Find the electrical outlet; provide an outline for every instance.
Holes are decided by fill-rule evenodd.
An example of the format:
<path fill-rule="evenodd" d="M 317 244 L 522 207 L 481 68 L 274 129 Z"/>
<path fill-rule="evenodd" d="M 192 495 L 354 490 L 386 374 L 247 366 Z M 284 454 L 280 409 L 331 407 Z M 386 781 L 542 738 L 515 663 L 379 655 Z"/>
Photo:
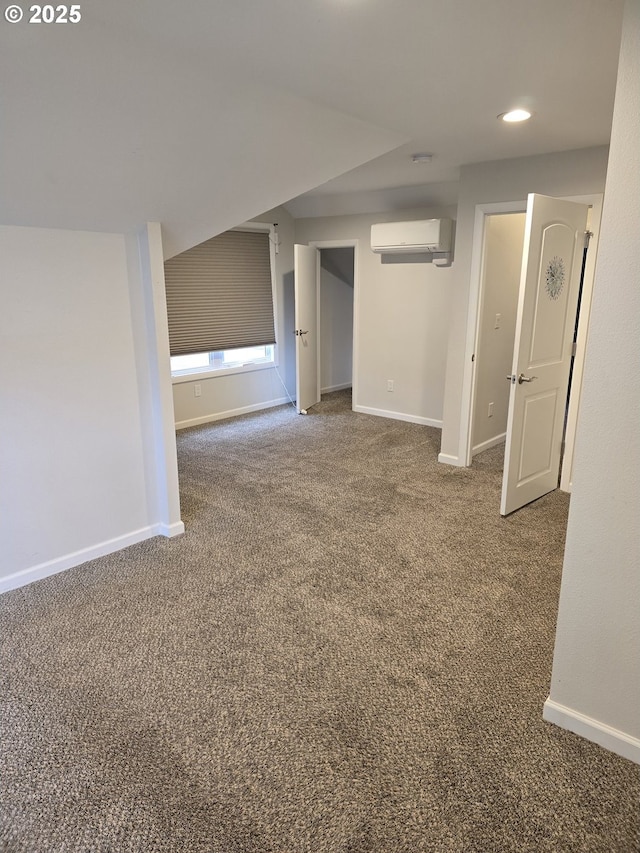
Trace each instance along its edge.
<path fill-rule="evenodd" d="M 201 384 L 199 383 L 195 383 L 194 386 L 194 396 L 196 397 L 200 397 L 201 395 Z"/>
<path fill-rule="evenodd" d="M 394 390 L 394 380 L 390 379 L 388 380 L 387 381 L 387 391 L 389 392 L 393 392 Z"/>
<path fill-rule="evenodd" d="M 492 402 L 490 402 L 488 406 L 488 416 L 489 418 L 493 417 L 493 413 L 494 403 Z"/>

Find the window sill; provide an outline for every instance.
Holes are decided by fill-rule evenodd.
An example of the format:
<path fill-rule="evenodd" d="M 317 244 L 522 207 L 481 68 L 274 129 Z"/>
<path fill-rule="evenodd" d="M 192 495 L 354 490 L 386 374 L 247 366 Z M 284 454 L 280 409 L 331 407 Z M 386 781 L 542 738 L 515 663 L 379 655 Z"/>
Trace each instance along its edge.
<path fill-rule="evenodd" d="M 218 368 L 213 370 L 209 367 L 205 367 L 198 369 L 194 369 L 188 372 L 172 375 L 171 380 L 173 385 L 188 382 L 195 382 L 204 379 L 216 378 L 245 373 L 271 369 L 275 369 L 278 364 L 274 361 L 263 364 L 247 364 L 239 366 Z"/>

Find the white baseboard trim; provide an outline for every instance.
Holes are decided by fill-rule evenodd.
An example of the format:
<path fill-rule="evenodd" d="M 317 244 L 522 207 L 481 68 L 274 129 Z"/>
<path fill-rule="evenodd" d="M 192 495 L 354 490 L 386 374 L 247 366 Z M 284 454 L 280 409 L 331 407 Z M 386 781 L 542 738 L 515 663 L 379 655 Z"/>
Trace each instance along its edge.
<path fill-rule="evenodd" d="M 184 532 L 183 522 L 167 526 L 160 524 L 151 525 L 133 531 L 129 533 L 65 555 L 61 557 L 19 571 L 0 579 L 0 593 L 19 588 L 33 582 L 61 572 L 102 556 L 109 554 L 158 535 L 178 535 L 177 533 L 165 534 L 159 529 L 163 527 L 177 528 L 181 526 Z"/>
<path fill-rule="evenodd" d="M 463 463 L 458 456 L 454 456 L 449 454 L 439 453 L 438 458 L 438 462 L 445 464 L 451 465 L 457 467 L 466 467 Z"/>
<path fill-rule="evenodd" d="M 380 409 L 358 405 L 354 405 L 353 410 L 357 412 L 406 422 L 415 423 L 420 425 L 436 427 L 442 429 L 442 420 L 432 419 L 408 414 L 404 413 Z"/>
<path fill-rule="evenodd" d="M 176 422 L 174 427 L 178 430 L 213 422 L 274 407 L 285 404 L 291 401 L 286 397 L 276 399 L 222 412 L 210 414 L 196 418 Z"/>
<path fill-rule="evenodd" d="M 504 432 L 476 445 L 472 449 L 472 456 L 505 442 L 506 440 L 506 432 Z"/>
<path fill-rule="evenodd" d="M 560 727 L 576 734 L 609 750 L 640 765 L 640 739 L 634 737 L 554 701 L 550 697 L 544 702 L 543 719 Z"/>
<path fill-rule="evenodd" d="M 346 383 L 338 384 L 326 387 L 321 388 L 321 394 L 335 392 L 333 391 L 343 390 L 347 389 L 352 388 L 352 382 L 348 382 Z"/>
<path fill-rule="evenodd" d="M 176 537 L 185 534 L 185 528 L 184 523 L 180 521 L 168 525 L 163 523 L 160 523 L 155 526 L 156 534 L 170 538 Z"/>

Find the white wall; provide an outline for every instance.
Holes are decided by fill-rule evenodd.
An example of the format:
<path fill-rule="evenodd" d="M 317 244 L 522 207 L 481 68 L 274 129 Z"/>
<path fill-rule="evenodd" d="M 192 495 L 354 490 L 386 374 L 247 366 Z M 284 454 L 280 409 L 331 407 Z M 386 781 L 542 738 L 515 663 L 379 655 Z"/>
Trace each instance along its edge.
<path fill-rule="evenodd" d="M 320 357 L 321 389 L 322 393 L 351 386 L 352 380 L 353 324 L 354 289 L 353 282 L 353 263 L 347 281 L 325 267 L 325 262 L 331 260 L 331 253 L 337 251 L 354 253 L 348 249 L 331 250 L 325 248 L 321 253 L 320 292 Z"/>
<path fill-rule="evenodd" d="M 131 262 L 125 235 L 9 227 L 0 227 L 2 293 L 0 379 L 0 544 L 0 590 L 15 587 L 161 532 L 157 496 L 158 481 L 144 444 L 151 427 L 149 368 L 144 359 L 144 346 L 136 348 L 135 340 L 148 340 L 143 300 L 133 306 L 129 274 Z"/>
<path fill-rule="evenodd" d="M 486 216 L 482 292 L 476 352 L 476 378 L 473 421 L 473 453 L 493 445 L 506 432 L 510 386 L 506 379 L 511 370 L 515 336 L 515 327 L 522 260 L 525 213 Z M 487 413 L 492 403 L 492 417 Z M 496 329 L 496 314 L 500 317 Z"/>
<path fill-rule="evenodd" d="M 351 216 L 301 219 L 295 222 L 295 242 L 357 240 L 357 275 L 354 311 L 357 332 L 354 368 L 354 408 L 359 411 L 437 426 L 441 425 L 448 327 L 453 273 L 452 268 L 437 268 L 430 263 L 412 264 L 382 264 L 381 257 L 370 250 L 370 226 L 376 222 L 453 216 L 451 209 L 435 210 L 419 209 Z M 387 392 L 388 379 L 394 380 L 394 392 Z"/>
<path fill-rule="evenodd" d="M 574 461 L 573 490 L 569 517 L 550 698 L 545 705 L 545 717 L 640 763 L 640 668 L 637 661 L 640 642 L 640 496 L 639 492 L 640 440 L 637 415 L 640 410 L 640 264 L 638 252 L 640 180 L 640 0 L 629 0 L 626 9 L 608 171 Z"/>
<path fill-rule="evenodd" d="M 295 397 L 295 361 L 293 307 L 293 258 L 294 224 L 290 215 L 282 207 L 256 217 L 253 222 L 278 223 L 279 251 L 275 258 L 276 290 L 276 336 L 278 347 L 278 369 L 260 369 L 247 372 L 203 378 L 196 375 L 188 381 L 174 381 L 173 392 L 176 426 L 182 428 L 215 420 L 288 402 L 289 397 Z M 200 385 L 201 397 L 195 397 L 194 388 L 196 384 Z"/>
<path fill-rule="evenodd" d="M 473 237 L 476 206 L 480 204 L 526 200 L 527 195 L 532 192 L 555 196 L 567 196 L 603 193 L 609 152 L 606 146 L 538 156 L 475 164 L 462 168 L 457 216 L 456 248 L 446 367 L 441 453 L 440 458 L 455 464 L 463 465 L 467 451 L 461 436 L 461 421 L 463 409 L 463 388 L 471 367 L 471 352 L 466 350 L 471 274 Z"/>

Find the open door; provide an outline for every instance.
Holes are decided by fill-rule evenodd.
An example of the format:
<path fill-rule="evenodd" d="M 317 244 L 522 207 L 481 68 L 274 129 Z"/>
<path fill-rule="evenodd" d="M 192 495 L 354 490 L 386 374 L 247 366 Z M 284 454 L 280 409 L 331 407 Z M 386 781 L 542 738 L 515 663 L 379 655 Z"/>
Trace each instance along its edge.
<path fill-rule="evenodd" d="M 588 211 L 588 206 L 530 193 L 528 200 L 512 374 L 508 378 L 511 384 L 505 448 L 505 461 L 500 513 L 505 515 L 555 489 L 558 484 L 564 421 L 570 371 L 574 330 Z"/>
<path fill-rule="evenodd" d="M 320 401 L 320 390 L 318 344 L 318 248 L 296 244 L 294 248 L 294 281 L 296 356 L 296 406 L 298 413 L 304 413 L 312 406 Z"/>

